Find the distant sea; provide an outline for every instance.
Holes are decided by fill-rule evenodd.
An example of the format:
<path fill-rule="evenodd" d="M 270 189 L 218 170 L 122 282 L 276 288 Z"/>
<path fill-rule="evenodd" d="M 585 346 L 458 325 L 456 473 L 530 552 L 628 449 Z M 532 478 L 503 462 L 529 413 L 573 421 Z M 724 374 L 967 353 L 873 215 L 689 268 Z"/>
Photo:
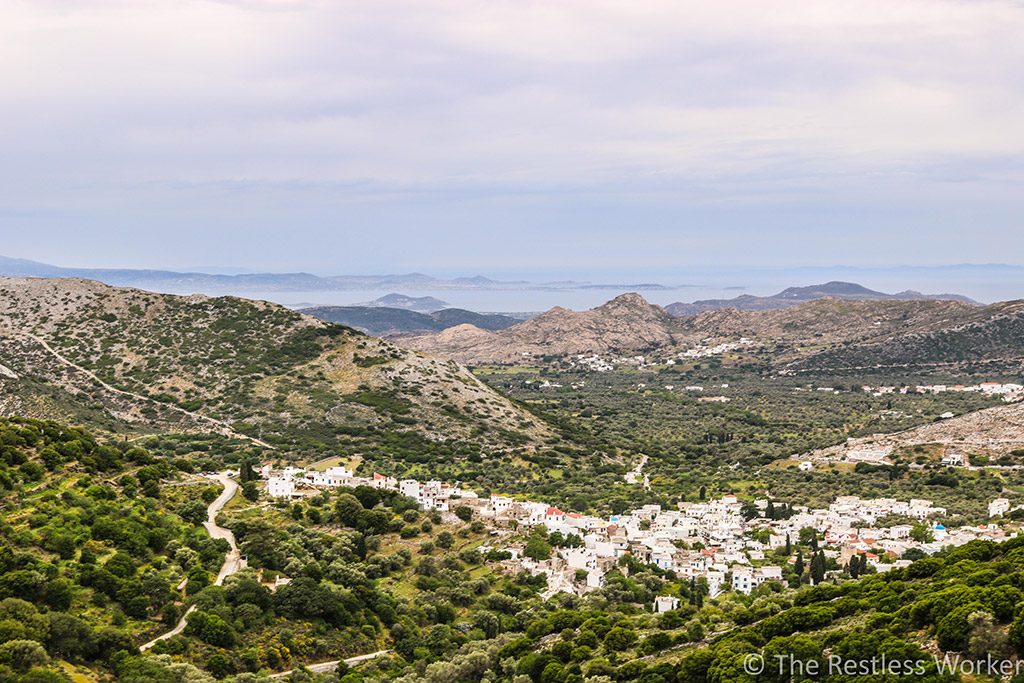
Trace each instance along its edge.
<path fill-rule="evenodd" d="M 1018 266 L 967 265 L 957 266 L 874 268 L 851 268 L 847 267 L 774 269 L 709 268 L 637 273 L 509 274 L 508 279 L 526 279 L 532 282 L 562 282 L 569 280 L 628 284 L 593 287 L 571 287 L 534 285 L 530 288 L 470 289 L 422 288 L 400 288 L 396 290 L 242 291 L 231 293 L 248 298 L 264 299 L 292 307 L 319 305 L 352 305 L 368 302 L 392 291 L 416 297 L 433 296 L 455 307 L 481 312 L 527 313 L 544 311 L 556 306 L 579 310 L 593 308 L 625 292 L 637 292 L 650 302 L 660 305 L 706 299 L 728 299 L 743 294 L 770 295 L 792 286 L 806 286 L 837 280 L 857 283 L 880 292 L 893 293 L 910 289 L 929 294 L 951 293 L 965 295 L 983 303 L 1024 298 L 1024 268 Z M 660 284 L 663 288 L 630 286 L 631 282 Z"/>
<path fill-rule="evenodd" d="M 369 302 L 391 291 L 417 297 L 431 296 L 446 302 L 452 307 L 479 312 L 530 313 L 542 312 L 556 306 L 579 310 L 596 307 L 622 293 L 636 291 L 652 303 L 663 305 L 696 297 L 705 298 L 737 295 L 736 291 L 693 288 L 648 291 L 636 288 L 623 287 L 619 288 L 548 290 L 487 290 L 465 289 L 427 289 L 315 291 L 246 291 L 234 293 L 245 298 L 266 300 L 294 308 L 322 305 L 346 306 Z"/>

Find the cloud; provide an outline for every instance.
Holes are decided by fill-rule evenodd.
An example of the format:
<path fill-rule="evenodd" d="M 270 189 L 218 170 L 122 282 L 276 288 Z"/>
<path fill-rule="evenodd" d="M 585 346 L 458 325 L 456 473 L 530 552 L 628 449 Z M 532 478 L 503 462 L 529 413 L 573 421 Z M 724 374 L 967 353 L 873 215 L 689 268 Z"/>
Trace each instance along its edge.
<path fill-rule="evenodd" d="M 987 200 L 1009 207 L 1000 224 L 1010 225 L 1024 144 L 1024 12 L 1019 3 L 1000 0 L 806 0 L 700 2 L 688 0 L 445 0 L 168 2 L 83 0 L 75 3 L 14 1 L 0 4 L 0 106 L 3 110 L 0 206 L 10 215 L 59 207 L 96 219 L 117 210 L 118 193 L 188 197 L 205 217 L 219 213 L 216 196 L 192 194 L 197 187 L 275 189 L 275 213 L 287 214 L 287 195 L 326 208 L 357 199 L 371 204 L 450 199 L 508 197 L 509 206 L 570 202 L 583 213 L 613 195 L 624 209 L 655 200 L 657 204 L 804 203 L 810 217 L 829 202 L 890 201 L 895 187 L 913 202 L 956 184 L 967 202 Z"/>

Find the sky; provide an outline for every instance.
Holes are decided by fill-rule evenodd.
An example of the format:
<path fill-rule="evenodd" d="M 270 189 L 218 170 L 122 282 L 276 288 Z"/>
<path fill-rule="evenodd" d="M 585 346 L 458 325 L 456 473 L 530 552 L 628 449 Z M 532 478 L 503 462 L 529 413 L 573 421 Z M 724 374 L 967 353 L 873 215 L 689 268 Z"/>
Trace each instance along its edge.
<path fill-rule="evenodd" d="M 350 273 L 423 271 L 437 274 L 671 271 L 688 267 L 1024 263 L 1024 4 L 1019 0 L 666 0 L 338 0 L 0 1 L 0 254 L 72 266 L 192 268 L 218 265 L 257 270 Z"/>

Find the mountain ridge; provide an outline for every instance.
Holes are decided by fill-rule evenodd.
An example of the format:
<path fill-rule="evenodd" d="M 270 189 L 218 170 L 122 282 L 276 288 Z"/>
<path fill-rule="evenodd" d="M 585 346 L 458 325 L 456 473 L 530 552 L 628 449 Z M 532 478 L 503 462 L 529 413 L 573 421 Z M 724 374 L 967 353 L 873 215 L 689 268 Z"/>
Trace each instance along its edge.
<path fill-rule="evenodd" d="M 967 296 L 956 294 L 923 294 L 910 289 L 894 294 L 889 294 L 870 289 L 856 283 L 840 281 L 831 281 L 817 285 L 789 287 L 773 295 L 768 296 L 742 295 L 729 299 L 714 299 L 695 301 L 690 303 L 676 302 L 665 306 L 666 311 L 677 317 L 684 317 L 705 311 L 730 308 L 750 311 L 783 308 L 803 302 L 825 298 L 832 298 L 852 300 L 894 300 L 901 301 L 924 300 L 949 300 L 972 305 L 981 305 Z"/>
<path fill-rule="evenodd" d="M 439 278 L 421 273 L 352 275 L 318 275 L 306 272 L 276 273 L 268 272 L 214 273 L 178 271 L 164 269 L 100 268 L 68 268 L 30 260 L 0 256 L 0 277 L 80 278 L 96 280 L 114 286 L 169 290 L 176 293 L 201 290 L 217 293 L 264 291 L 327 291 L 416 289 L 449 290 L 567 290 L 595 288 L 609 288 L 622 289 L 623 285 L 571 281 L 538 283 L 521 280 L 502 281 L 480 275 Z M 673 289 L 665 285 L 633 285 L 639 289 Z"/>
<path fill-rule="evenodd" d="M 625 293 L 593 309 L 580 312 L 557 306 L 535 317 L 499 331 L 489 331 L 468 324 L 451 327 L 438 334 L 404 338 L 400 344 L 413 348 L 433 352 L 467 362 L 508 362 L 527 357 L 594 352 L 634 353 L 673 344 L 674 340 L 672 329 L 675 321 L 661 307 L 651 304 L 637 293 Z"/>
<path fill-rule="evenodd" d="M 747 354 L 759 354 L 759 362 L 786 372 L 807 372 L 921 364 L 994 363 L 1015 369 L 1024 355 L 1024 302 L 1005 302 L 984 306 L 943 299 L 851 299 L 827 297 L 802 301 L 790 306 L 763 310 L 713 309 L 682 317 L 673 317 L 660 307 L 648 303 L 639 295 L 631 292 L 588 311 L 577 312 L 559 307 L 502 330 L 491 331 L 470 325 L 454 326 L 437 333 L 400 338 L 401 345 L 457 359 L 467 364 L 522 364 L 542 358 L 579 354 L 646 355 L 667 358 L 692 348 L 745 338 L 751 341 Z"/>

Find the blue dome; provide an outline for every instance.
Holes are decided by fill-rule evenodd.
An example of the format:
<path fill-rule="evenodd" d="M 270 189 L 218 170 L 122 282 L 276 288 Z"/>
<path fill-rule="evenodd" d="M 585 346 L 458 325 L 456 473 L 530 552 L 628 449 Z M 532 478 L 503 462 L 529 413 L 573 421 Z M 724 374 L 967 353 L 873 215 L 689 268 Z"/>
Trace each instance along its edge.
<path fill-rule="evenodd" d="M 943 524 L 939 523 L 934 526 L 935 530 L 940 530 L 944 531 L 945 530 L 945 526 Z"/>

